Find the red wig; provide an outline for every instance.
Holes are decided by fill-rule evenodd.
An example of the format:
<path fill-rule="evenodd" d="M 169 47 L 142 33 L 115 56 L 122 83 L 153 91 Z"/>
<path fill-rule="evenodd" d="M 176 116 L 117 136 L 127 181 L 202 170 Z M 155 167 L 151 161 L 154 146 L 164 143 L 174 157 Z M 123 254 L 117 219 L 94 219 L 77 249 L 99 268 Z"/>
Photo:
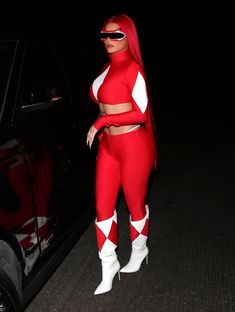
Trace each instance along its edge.
<path fill-rule="evenodd" d="M 142 58 L 139 41 L 136 27 L 133 20 L 128 16 L 123 14 L 119 15 L 116 15 L 111 17 L 106 20 L 104 24 L 104 28 L 109 23 L 114 23 L 118 24 L 121 29 L 126 35 L 128 43 L 128 50 L 129 54 L 142 68 L 146 77 L 146 74 Z M 156 140 L 157 142 L 158 137 L 154 120 L 152 113 L 148 82 L 147 83 L 147 89 L 149 101 L 148 110 L 148 117 L 146 123 L 146 127 L 152 139 L 153 144 L 155 147 L 155 168 L 157 168 L 157 161 L 158 163 Z"/>
<path fill-rule="evenodd" d="M 118 24 L 122 31 L 126 34 L 128 42 L 128 50 L 131 57 L 144 69 L 139 42 L 138 36 L 137 32 L 136 27 L 133 21 L 129 16 L 125 15 L 116 15 L 107 19 L 104 24 L 104 28 L 108 23 L 114 23 Z"/>

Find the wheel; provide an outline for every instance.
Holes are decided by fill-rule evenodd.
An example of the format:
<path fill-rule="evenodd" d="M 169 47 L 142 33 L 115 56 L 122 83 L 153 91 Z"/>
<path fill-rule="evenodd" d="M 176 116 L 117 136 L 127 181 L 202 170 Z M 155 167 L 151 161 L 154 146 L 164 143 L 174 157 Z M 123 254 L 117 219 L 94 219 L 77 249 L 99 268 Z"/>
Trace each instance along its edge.
<path fill-rule="evenodd" d="M 18 312 L 22 311 L 20 299 L 16 289 L 13 283 L 9 277 L 5 272 L 0 269 L 0 312 Z"/>

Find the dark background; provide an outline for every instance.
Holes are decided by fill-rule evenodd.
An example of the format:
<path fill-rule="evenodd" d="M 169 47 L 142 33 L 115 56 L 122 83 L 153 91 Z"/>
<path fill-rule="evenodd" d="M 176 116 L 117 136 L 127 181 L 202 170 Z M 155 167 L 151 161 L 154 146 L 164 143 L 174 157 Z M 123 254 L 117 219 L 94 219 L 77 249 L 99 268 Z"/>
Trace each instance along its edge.
<path fill-rule="evenodd" d="M 61 46 L 78 100 L 89 101 L 89 85 L 96 75 L 106 58 L 106 54 L 97 36 L 104 20 L 109 16 L 121 13 L 128 14 L 135 21 L 139 35 L 142 54 L 149 80 L 154 112 L 157 117 L 159 130 L 169 127 L 178 127 L 186 131 L 190 128 L 197 127 L 206 131 L 212 128 L 228 131 L 227 126 L 233 124 L 232 103 L 234 97 L 230 98 L 230 89 L 232 85 L 227 70 L 230 65 L 226 51 L 229 45 L 227 40 L 228 30 L 225 25 L 230 25 L 229 8 L 223 8 L 219 5 L 196 2 L 171 4 L 158 2 L 151 4 L 146 1 L 141 3 L 120 1 L 99 1 L 49 3 L 37 2 L 12 3 L 8 2 L 1 10 L 1 20 L 0 35 L 4 37 L 17 35 L 24 36 L 38 36 L 52 40 Z"/>

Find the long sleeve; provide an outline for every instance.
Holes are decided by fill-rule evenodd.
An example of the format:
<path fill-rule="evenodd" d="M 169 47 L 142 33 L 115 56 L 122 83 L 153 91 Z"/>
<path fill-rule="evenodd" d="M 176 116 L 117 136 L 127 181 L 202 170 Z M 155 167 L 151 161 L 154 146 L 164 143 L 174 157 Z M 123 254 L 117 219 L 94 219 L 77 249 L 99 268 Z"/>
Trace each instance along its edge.
<path fill-rule="evenodd" d="M 136 110 L 132 110 L 127 112 L 122 113 L 105 115 L 100 117 L 95 121 L 94 126 L 97 130 L 99 130 L 104 127 L 108 127 L 112 125 L 118 127 L 118 126 L 136 124 L 140 124 L 145 122 L 146 120 L 146 114 L 141 112 L 139 112 Z"/>
<path fill-rule="evenodd" d="M 127 112 L 112 114 L 105 115 L 100 117 L 95 121 L 94 126 L 97 130 L 99 130 L 104 127 L 108 127 L 112 125 L 117 126 L 136 124 L 140 124 L 145 123 L 146 119 L 146 111 L 148 103 L 147 91 L 146 90 L 146 84 L 143 76 L 139 71 L 129 74 L 132 79 L 128 79 L 130 94 L 131 92 L 131 96 L 130 100 L 132 104 L 132 110 Z"/>

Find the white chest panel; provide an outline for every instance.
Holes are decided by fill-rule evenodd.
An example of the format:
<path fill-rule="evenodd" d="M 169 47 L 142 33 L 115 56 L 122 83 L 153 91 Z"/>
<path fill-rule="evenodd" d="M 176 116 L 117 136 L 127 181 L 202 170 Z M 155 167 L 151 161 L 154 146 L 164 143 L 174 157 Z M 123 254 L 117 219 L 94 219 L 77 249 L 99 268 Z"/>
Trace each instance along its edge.
<path fill-rule="evenodd" d="M 110 65 L 102 74 L 95 79 L 92 85 L 92 90 L 94 95 L 97 101 L 98 99 L 97 97 L 98 91 L 104 80 L 110 68 Z"/>

